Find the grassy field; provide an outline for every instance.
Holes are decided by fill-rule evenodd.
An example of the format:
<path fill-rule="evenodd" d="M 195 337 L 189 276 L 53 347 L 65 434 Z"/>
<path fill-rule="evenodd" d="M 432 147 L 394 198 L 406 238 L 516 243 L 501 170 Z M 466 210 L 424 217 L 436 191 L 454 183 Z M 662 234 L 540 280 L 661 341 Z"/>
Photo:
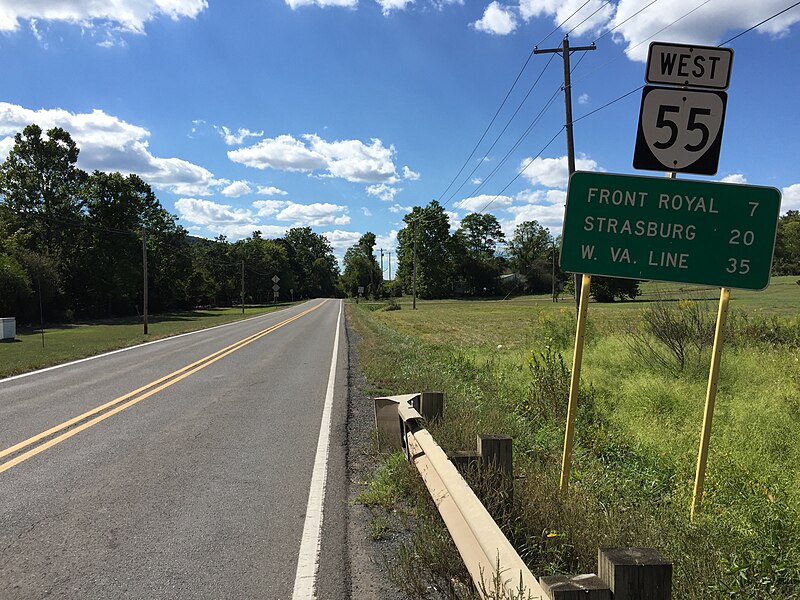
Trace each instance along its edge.
<path fill-rule="evenodd" d="M 152 316 L 149 320 L 148 335 L 144 335 L 141 319 L 124 319 L 102 322 L 45 327 L 43 348 L 41 331 L 37 329 L 18 329 L 16 342 L 0 343 L 0 378 L 9 376 L 105 352 L 183 333 L 215 326 L 274 311 L 285 305 L 275 305 L 260 307 L 246 307 L 244 316 L 240 308 L 208 309 Z"/>
<path fill-rule="evenodd" d="M 557 489 L 575 321 L 572 297 L 554 304 L 549 297 L 528 297 L 502 301 L 420 301 L 416 312 L 403 300 L 400 311 L 381 311 L 370 305 L 351 306 L 349 314 L 361 335 L 362 365 L 375 393 L 402 393 L 426 388 L 446 391 L 446 423 L 433 429 L 435 437 L 449 450 L 473 449 L 476 433 L 504 433 L 514 436 L 517 483 L 514 515 L 503 527 L 536 574 L 593 572 L 597 546 L 646 546 L 658 548 L 675 563 L 675 599 L 800 599 L 800 310 L 798 277 L 776 278 L 764 292 L 733 291 L 702 509 L 695 523 L 689 523 L 689 508 L 719 290 L 680 287 L 674 284 L 645 284 L 640 302 L 590 305 L 570 495 L 562 498 Z M 685 334 L 684 368 L 648 327 L 658 314 L 672 315 L 675 338 Z M 438 557 L 426 557 L 432 566 L 424 585 L 443 588 L 454 557 L 443 550 Z M 435 545 L 430 539 L 416 543 L 414 550 Z"/>

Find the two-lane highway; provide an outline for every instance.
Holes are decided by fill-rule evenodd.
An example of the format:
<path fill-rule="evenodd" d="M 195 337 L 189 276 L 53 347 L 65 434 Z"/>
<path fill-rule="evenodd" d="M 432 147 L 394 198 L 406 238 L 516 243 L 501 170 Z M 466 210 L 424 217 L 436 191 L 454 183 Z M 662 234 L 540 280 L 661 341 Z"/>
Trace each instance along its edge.
<path fill-rule="evenodd" d="M 316 577 L 318 547 L 335 549 L 336 542 L 321 544 L 322 505 L 340 507 L 343 499 L 325 494 L 329 429 L 345 411 L 346 365 L 340 301 L 317 300 L 271 314 L 0 382 L 0 598 L 310 598 L 316 585 L 318 597 L 333 597 L 323 591 L 347 589 L 336 577 Z M 339 576 L 347 577 L 343 555 Z"/>

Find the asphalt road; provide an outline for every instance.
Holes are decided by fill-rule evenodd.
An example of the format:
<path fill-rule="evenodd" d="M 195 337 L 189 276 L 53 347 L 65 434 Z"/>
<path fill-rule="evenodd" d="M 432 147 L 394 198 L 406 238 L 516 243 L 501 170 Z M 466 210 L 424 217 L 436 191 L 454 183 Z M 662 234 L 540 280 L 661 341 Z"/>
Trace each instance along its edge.
<path fill-rule="evenodd" d="M 242 322 L 15 379 L 0 381 L 0 598 L 292 598 L 319 436 L 330 373 L 335 372 L 332 400 L 330 453 L 317 598 L 344 598 L 348 592 L 348 567 L 345 548 L 346 483 L 342 481 L 347 357 L 345 335 L 341 335 L 337 369 L 331 369 L 335 332 L 342 329 L 339 300 L 317 300 Z"/>

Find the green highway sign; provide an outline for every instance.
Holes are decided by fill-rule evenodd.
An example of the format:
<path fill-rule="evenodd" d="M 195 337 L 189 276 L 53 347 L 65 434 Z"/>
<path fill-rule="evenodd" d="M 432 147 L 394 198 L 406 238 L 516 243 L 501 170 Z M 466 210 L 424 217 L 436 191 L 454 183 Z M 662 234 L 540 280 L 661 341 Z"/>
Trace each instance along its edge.
<path fill-rule="evenodd" d="M 781 200 L 781 193 L 776 188 L 723 183 L 590 172 L 576 172 L 570 177 L 564 223 L 560 264 L 563 271 L 617 277 L 691 283 L 743 289 L 762 289 L 768 286 Z"/>

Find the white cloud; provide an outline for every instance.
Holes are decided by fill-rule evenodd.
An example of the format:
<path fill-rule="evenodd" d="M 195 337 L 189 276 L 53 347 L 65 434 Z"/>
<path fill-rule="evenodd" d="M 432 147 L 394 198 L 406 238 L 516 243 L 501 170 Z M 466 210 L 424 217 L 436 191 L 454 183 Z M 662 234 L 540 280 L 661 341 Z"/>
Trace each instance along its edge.
<path fill-rule="evenodd" d="M 384 147 L 380 139 L 372 139 L 369 145 L 357 140 L 325 141 L 315 134 L 305 134 L 302 141 L 288 135 L 281 135 L 275 138 L 267 138 L 252 146 L 229 151 L 228 156 L 232 161 L 256 168 L 263 169 L 271 168 L 279 170 L 300 172 L 327 171 L 327 176 L 342 178 L 352 182 L 377 182 L 394 183 L 398 180 L 395 166 L 393 162 L 394 146 Z"/>
<path fill-rule="evenodd" d="M 289 202 L 278 200 L 259 200 L 252 203 L 252 205 L 256 210 L 257 217 L 270 217 L 275 215 L 279 211 L 288 206 Z"/>
<path fill-rule="evenodd" d="M 367 217 L 371 217 L 372 215 L 371 211 L 366 207 L 361 207 L 361 209 L 363 213 L 363 215 Z"/>
<path fill-rule="evenodd" d="M 276 220 L 286 221 L 290 221 L 296 226 L 313 226 L 344 225 L 350 223 L 350 217 L 346 214 L 349 209 L 345 206 L 336 205 L 331 203 L 314 203 L 306 205 L 294 203 L 288 203 L 286 207 L 279 211 L 275 216 Z"/>
<path fill-rule="evenodd" d="M 395 196 L 403 189 L 394 187 L 393 187 L 384 183 L 367 186 L 366 190 L 369 195 L 379 198 L 380 200 L 389 202 L 393 201 Z"/>
<path fill-rule="evenodd" d="M 588 104 L 590 98 L 588 94 L 589 93 L 583 93 L 579 96 L 578 101 L 578 103 L 582 105 Z"/>
<path fill-rule="evenodd" d="M 322 7 L 336 7 L 355 8 L 358 4 L 358 0 L 285 0 L 287 5 L 294 10 L 299 7 L 316 5 Z"/>
<path fill-rule="evenodd" d="M 237 132 L 233 133 L 227 126 L 218 127 L 214 127 L 222 137 L 227 145 L 241 145 L 244 141 L 246 139 L 250 137 L 261 137 L 264 135 L 264 131 L 258 132 L 253 132 L 245 128 L 239 128 Z"/>
<path fill-rule="evenodd" d="M 721 182 L 743 184 L 747 182 L 746 178 L 743 174 L 739 173 L 734 173 L 728 175 L 724 177 L 720 180 Z"/>
<path fill-rule="evenodd" d="M 497 208 L 511 205 L 513 201 L 511 197 L 502 195 L 497 196 L 485 194 L 464 199 L 456 203 L 454 207 L 470 212 L 476 212 L 481 211 L 488 206 L 490 208 Z"/>
<path fill-rule="evenodd" d="M 378 249 L 383 248 L 385 252 L 386 250 L 392 251 L 397 245 L 397 236 L 398 230 L 393 229 L 386 235 L 380 235 L 376 236 L 376 246 Z M 388 258 L 385 258 L 384 263 L 384 269 L 388 269 Z M 378 260 L 379 258 L 379 252 L 378 254 Z"/>
<path fill-rule="evenodd" d="M 789 210 L 800 210 L 800 183 L 786 187 L 782 189 L 783 196 L 782 194 L 781 212 L 784 213 Z"/>
<path fill-rule="evenodd" d="M 404 179 L 411 180 L 415 181 L 420 179 L 420 173 L 412 171 L 408 166 L 404 166 L 402 171 Z"/>
<path fill-rule="evenodd" d="M 136 173 L 153 186 L 182 195 L 210 195 L 212 189 L 221 183 L 211 172 L 204 168 L 179 158 L 163 158 L 152 156 L 147 139 L 151 134 L 148 130 L 96 109 L 90 113 L 72 113 L 62 109 L 48 109 L 32 110 L 13 104 L 0 102 L 0 136 L 12 136 L 0 140 L 0 149 L 9 151 L 13 147 L 13 135 L 23 130 L 28 124 L 35 123 L 45 131 L 54 127 L 60 127 L 68 131 L 80 149 L 78 167 L 88 171 L 98 170 L 109 172 Z M 0 161 L 7 157 L 7 153 L 0 155 Z"/>
<path fill-rule="evenodd" d="M 471 183 L 475 185 L 479 185 L 481 184 L 483 180 L 479 177 L 476 177 L 471 180 Z"/>
<path fill-rule="evenodd" d="M 559 158 L 544 158 L 536 157 L 533 161 L 529 158 L 522 161 L 519 167 L 525 169 L 522 174 L 533 184 L 554 188 L 566 188 L 568 181 L 568 163 L 566 155 Z M 587 158 L 583 155 L 579 155 L 576 159 L 576 170 L 583 171 L 603 171 L 595 161 Z"/>
<path fill-rule="evenodd" d="M 245 209 L 235 209 L 230 205 L 219 204 L 209 200 L 190 198 L 181 198 L 175 202 L 175 208 L 181 218 L 193 224 L 206 226 L 224 224 L 248 224 L 253 222 L 252 213 Z"/>
<path fill-rule="evenodd" d="M 509 34 L 515 30 L 517 26 L 517 20 L 511 8 L 503 6 L 496 1 L 492 1 L 486 8 L 482 18 L 472 23 L 475 30 L 496 35 L 505 35 Z"/>
<path fill-rule="evenodd" d="M 523 204 L 559 204 L 564 205 L 566 201 L 566 191 L 555 189 L 547 190 L 524 190 L 518 193 L 515 197 L 516 202 Z"/>
<path fill-rule="evenodd" d="M 322 235 L 328 239 L 334 249 L 339 250 L 345 250 L 353 245 L 357 244 L 362 234 L 358 232 L 351 232 L 339 230 L 333 230 L 335 231 L 321 233 Z"/>
<path fill-rule="evenodd" d="M 228 197 L 239 197 L 251 193 L 252 189 L 246 181 L 235 181 L 221 190 L 222 194 Z"/>
<path fill-rule="evenodd" d="M 88 0 L 0 0 L 0 31 L 18 31 L 21 20 L 60 21 L 78 25 L 85 29 L 90 29 L 95 26 L 111 24 L 125 31 L 136 33 L 144 33 L 145 23 L 159 17 L 165 16 L 175 20 L 185 17 L 194 18 L 209 6 L 207 0 L 116 0 L 110 1 Z"/>
<path fill-rule="evenodd" d="M 461 221 L 460 216 L 457 212 L 451 211 L 445 211 L 445 213 L 448 217 L 449 223 L 449 229 L 451 232 L 456 231 L 461 227 Z"/>
<path fill-rule="evenodd" d="M 260 195 L 266 195 L 270 196 L 279 195 L 288 195 L 288 192 L 276 187 L 272 186 L 259 186 L 257 189 L 257 193 Z"/>
<path fill-rule="evenodd" d="M 660 37 L 678 43 L 716 45 L 724 40 L 728 33 L 746 29 L 786 7 L 786 0 L 728 0 L 724 2 L 710 2 L 666 30 Z M 699 5 L 696 0 L 671 0 L 665 3 L 657 3 L 615 30 L 615 41 L 626 44 L 626 51 L 630 59 L 645 62 L 649 44 L 643 42 L 660 30 Z M 774 36 L 786 35 L 791 25 L 800 21 L 800 11 L 789 11 L 759 27 L 757 32 Z M 613 16 L 606 25 L 607 29 L 614 28 L 644 6 L 643 0 L 620 0 Z"/>
<path fill-rule="evenodd" d="M 387 16 L 394 10 L 405 10 L 409 5 L 414 3 L 415 0 L 375 0 L 381 6 L 383 15 Z"/>
<path fill-rule="evenodd" d="M 389 211 L 395 214 L 400 213 L 410 213 L 413 209 L 413 207 L 407 206 L 402 206 L 398 204 L 394 204 L 393 206 L 389 207 Z"/>
<path fill-rule="evenodd" d="M 555 26 L 564 23 L 563 28 L 566 32 L 574 28 L 573 35 L 578 36 L 590 31 L 599 29 L 611 16 L 613 12 L 613 4 L 609 4 L 599 0 L 590 0 L 584 7 L 584 0 L 520 0 L 519 5 L 520 14 L 525 21 L 541 16 L 552 16 Z M 640 0 L 640 6 L 646 3 Z"/>
<path fill-rule="evenodd" d="M 513 206 L 506 210 L 513 215 L 513 218 L 508 220 L 501 220 L 501 225 L 503 230 L 507 237 L 513 236 L 514 228 L 523 222 L 535 220 L 541 225 L 548 228 L 554 236 L 560 233 L 563 224 L 564 206 L 561 202 L 556 204 L 529 204 L 518 206 Z"/>

